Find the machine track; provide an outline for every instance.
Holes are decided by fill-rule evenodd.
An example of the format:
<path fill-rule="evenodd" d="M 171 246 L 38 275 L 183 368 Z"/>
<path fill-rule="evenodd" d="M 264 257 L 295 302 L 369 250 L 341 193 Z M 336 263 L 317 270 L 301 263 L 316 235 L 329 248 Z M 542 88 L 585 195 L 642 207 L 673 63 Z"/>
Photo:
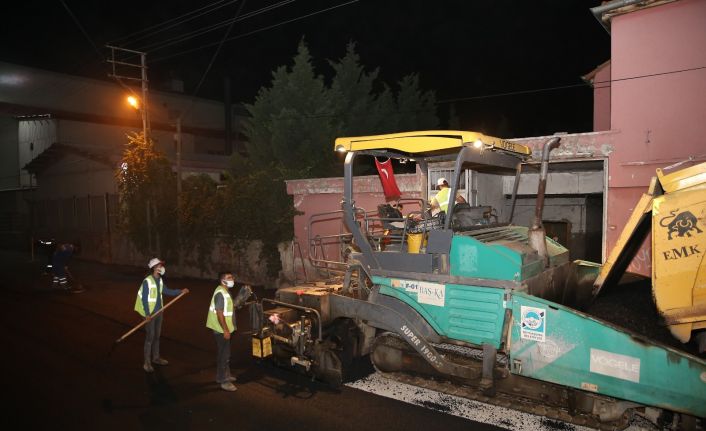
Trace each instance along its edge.
<path fill-rule="evenodd" d="M 496 377 L 498 389 L 495 395 L 489 397 L 480 387 L 468 382 L 452 381 L 437 375 L 426 375 L 401 371 L 382 371 L 373 359 L 373 365 L 378 373 L 387 378 L 404 383 L 440 392 L 506 408 L 517 410 L 577 425 L 590 427 L 602 430 L 621 430 L 627 427 L 632 417 L 629 411 L 625 412 L 618 421 L 602 422 L 597 416 L 578 412 L 571 414 L 567 406 L 544 404 L 539 401 L 503 391 L 503 386 L 500 381 L 504 377 Z M 480 369 L 481 362 L 477 359 L 478 355 L 473 349 L 452 345 L 441 344 L 434 346 L 446 356 L 447 360 L 465 363 L 475 362 Z M 383 344 L 388 348 L 404 350 L 404 355 L 414 355 L 423 360 L 405 341 L 395 334 L 387 333 L 377 338 L 374 348 L 378 348 Z M 512 375 L 507 371 L 506 375 L 514 379 L 523 379 L 546 389 L 550 384 Z M 503 355 L 498 355 L 501 359 L 495 363 L 504 369 L 502 361 L 507 358 Z M 566 391 L 564 387 L 556 386 L 556 391 Z"/>

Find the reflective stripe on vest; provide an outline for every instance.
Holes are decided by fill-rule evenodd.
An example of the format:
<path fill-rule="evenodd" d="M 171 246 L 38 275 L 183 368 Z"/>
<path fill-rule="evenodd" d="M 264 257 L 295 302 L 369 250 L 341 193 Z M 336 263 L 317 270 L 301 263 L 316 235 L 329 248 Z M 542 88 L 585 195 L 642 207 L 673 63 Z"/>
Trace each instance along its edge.
<path fill-rule="evenodd" d="M 156 306 L 158 294 L 161 298 L 161 289 L 159 289 L 155 279 L 150 275 L 144 279 L 138 291 L 135 305 L 135 309 L 140 315 L 145 316 L 146 314 L 143 305 L 142 301 L 143 285 L 146 280 L 148 287 L 148 298 L 147 298 L 149 310 L 149 314 L 152 314 Z"/>
<path fill-rule="evenodd" d="M 219 321 L 215 305 L 215 298 L 218 293 L 221 293 L 224 299 L 224 306 L 223 313 L 226 323 L 226 325 L 230 333 L 234 332 L 235 328 L 235 323 L 233 320 L 233 303 L 232 298 L 226 288 L 222 286 L 218 286 L 213 293 L 207 317 L 206 326 L 211 329 L 222 334 L 224 332 Z"/>
<path fill-rule="evenodd" d="M 449 187 L 445 187 L 439 191 L 435 197 L 436 200 L 439 205 L 440 210 L 446 212 L 448 208 L 448 206 L 450 194 L 451 189 Z"/>

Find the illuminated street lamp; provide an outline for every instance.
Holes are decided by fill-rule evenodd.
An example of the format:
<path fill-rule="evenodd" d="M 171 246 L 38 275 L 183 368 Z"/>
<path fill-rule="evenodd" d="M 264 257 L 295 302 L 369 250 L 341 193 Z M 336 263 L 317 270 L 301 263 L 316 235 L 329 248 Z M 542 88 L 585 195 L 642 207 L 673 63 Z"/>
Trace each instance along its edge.
<path fill-rule="evenodd" d="M 127 97 L 127 101 L 129 105 L 136 109 L 139 109 L 139 102 L 137 98 L 132 95 Z"/>
<path fill-rule="evenodd" d="M 136 110 L 140 112 L 142 118 L 143 128 L 143 136 L 147 142 L 149 132 L 147 112 L 146 105 L 137 97 L 133 95 L 129 95 L 126 99 L 127 103 Z"/>

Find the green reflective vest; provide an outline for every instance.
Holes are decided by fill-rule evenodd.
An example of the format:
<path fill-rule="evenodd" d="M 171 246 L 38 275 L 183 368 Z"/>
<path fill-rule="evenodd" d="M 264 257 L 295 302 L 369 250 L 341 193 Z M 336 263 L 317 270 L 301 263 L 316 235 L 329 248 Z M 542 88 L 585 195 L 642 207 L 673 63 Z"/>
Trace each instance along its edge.
<path fill-rule="evenodd" d="M 145 278 L 138 291 L 134 309 L 143 317 L 146 315 L 145 311 L 143 307 L 142 296 L 144 281 L 146 281 L 149 289 L 148 295 L 148 299 L 149 315 L 153 313 L 156 305 L 158 294 L 163 305 L 162 296 L 162 292 L 152 275 L 150 275 Z"/>
<path fill-rule="evenodd" d="M 441 211 L 447 212 L 448 208 L 450 194 L 451 190 L 450 187 L 445 187 L 438 192 L 435 197 Z"/>
<path fill-rule="evenodd" d="M 215 300 L 216 294 L 221 293 L 224 299 L 224 308 L 223 313 L 229 333 L 233 333 L 235 329 L 235 324 L 233 318 L 233 301 L 227 289 L 220 285 L 215 290 L 212 297 L 206 322 L 207 327 L 217 332 L 222 333 L 224 332 L 219 321 L 215 307 Z"/>

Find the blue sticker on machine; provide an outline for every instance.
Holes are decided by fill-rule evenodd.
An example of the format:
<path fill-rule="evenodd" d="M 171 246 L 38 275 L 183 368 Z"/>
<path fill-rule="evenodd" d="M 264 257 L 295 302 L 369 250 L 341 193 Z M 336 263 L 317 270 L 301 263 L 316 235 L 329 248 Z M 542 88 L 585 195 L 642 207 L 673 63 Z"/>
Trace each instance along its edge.
<path fill-rule="evenodd" d="M 546 327 L 546 310 L 541 308 L 525 306 L 521 306 L 521 318 L 520 322 L 521 328 L 521 338 L 529 340 L 543 342 L 545 341 Z"/>

